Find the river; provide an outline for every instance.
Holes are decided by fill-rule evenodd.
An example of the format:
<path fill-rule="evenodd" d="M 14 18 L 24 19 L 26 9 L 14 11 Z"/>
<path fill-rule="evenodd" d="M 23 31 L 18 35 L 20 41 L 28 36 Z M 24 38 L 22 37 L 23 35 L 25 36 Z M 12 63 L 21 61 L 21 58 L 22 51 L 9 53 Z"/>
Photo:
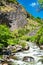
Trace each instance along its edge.
<path fill-rule="evenodd" d="M 15 56 L 19 59 L 17 60 L 9 59 L 14 63 L 11 65 L 43 65 L 43 50 L 40 49 L 35 43 L 27 42 L 29 44 L 30 48 L 29 50 L 16 53 L 14 56 Z M 23 61 L 23 59 L 24 59 L 24 60 Z"/>

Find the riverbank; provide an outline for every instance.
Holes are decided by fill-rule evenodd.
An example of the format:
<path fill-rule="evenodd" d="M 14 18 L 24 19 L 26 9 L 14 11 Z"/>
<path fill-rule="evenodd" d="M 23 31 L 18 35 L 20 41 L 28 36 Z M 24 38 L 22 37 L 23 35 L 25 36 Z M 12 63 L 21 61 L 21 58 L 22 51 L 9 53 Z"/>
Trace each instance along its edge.
<path fill-rule="evenodd" d="M 0 60 L 0 64 L 4 64 L 3 65 L 5 64 L 10 65 L 8 64 L 13 65 L 18 65 L 19 64 L 20 65 L 21 62 L 21 65 L 30 65 L 28 64 L 33 65 L 33 64 L 36 65 L 34 64 L 39 65 L 37 64 L 43 65 L 43 50 L 40 50 L 40 49 L 35 43 L 27 42 L 29 46 L 29 49 L 27 50 L 19 51 L 15 53 L 12 54 L 14 55 L 3 55 Z M 36 59 L 37 59 L 37 60 L 36 61 Z"/>

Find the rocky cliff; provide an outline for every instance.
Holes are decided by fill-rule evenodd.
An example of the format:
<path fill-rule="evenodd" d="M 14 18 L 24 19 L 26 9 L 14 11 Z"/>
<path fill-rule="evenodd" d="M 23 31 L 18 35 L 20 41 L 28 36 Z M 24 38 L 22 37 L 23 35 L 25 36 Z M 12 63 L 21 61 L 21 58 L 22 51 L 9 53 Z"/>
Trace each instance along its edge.
<path fill-rule="evenodd" d="M 12 3 L 8 4 L 7 6 L 1 6 L 0 15 L 0 24 L 5 24 L 9 26 L 12 32 L 14 29 L 15 29 L 23 27 L 27 24 L 27 20 L 26 17 L 27 19 L 27 14 L 23 7 L 19 4 L 14 5 L 16 4 L 10 4 Z"/>

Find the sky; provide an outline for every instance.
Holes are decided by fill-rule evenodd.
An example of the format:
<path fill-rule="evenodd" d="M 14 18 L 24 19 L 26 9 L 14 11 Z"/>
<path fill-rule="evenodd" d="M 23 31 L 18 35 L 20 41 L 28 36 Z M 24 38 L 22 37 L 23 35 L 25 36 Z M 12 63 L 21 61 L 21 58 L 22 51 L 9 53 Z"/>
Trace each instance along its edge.
<path fill-rule="evenodd" d="M 17 0 L 26 10 L 28 12 L 34 16 L 34 17 L 38 17 L 43 18 L 43 9 L 40 10 L 39 8 L 39 4 L 38 4 L 37 0 Z"/>

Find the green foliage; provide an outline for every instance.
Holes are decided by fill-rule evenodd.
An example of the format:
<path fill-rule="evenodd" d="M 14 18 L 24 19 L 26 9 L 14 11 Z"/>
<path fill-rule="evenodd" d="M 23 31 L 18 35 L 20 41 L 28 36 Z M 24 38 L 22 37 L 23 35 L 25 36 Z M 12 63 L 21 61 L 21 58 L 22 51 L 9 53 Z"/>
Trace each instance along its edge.
<path fill-rule="evenodd" d="M 43 0 L 38 0 L 38 3 L 41 5 L 39 6 L 43 8 Z"/>
<path fill-rule="evenodd" d="M 33 36 L 29 39 L 33 42 L 35 42 L 40 45 L 43 44 L 43 25 L 36 34 L 36 35 Z"/>
<path fill-rule="evenodd" d="M 14 0 L 7 0 L 7 2 L 16 3 L 18 1 Z"/>
<path fill-rule="evenodd" d="M 3 44 L 0 43 L 0 49 L 4 48 L 3 47 Z"/>
<path fill-rule="evenodd" d="M 17 0 L 0 0 L 0 5 L 2 6 L 6 6 L 8 2 L 9 3 L 13 3 L 18 4 Z"/>
<path fill-rule="evenodd" d="M 8 39 L 7 43 L 9 44 L 7 45 L 15 45 L 19 43 L 19 38 L 13 38 L 15 39 L 10 38 L 12 39 Z"/>
<path fill-rule="evenodd" d="M 25 28 L 21 28 L 17 30 L 14 30 L 12 33 L 13 36 L 17 38 L 20 37 L 21 37 L 29 32 L 29 30 Z"/>
<path fill-rule="evenodd" d="M 1 49 L 3 45 L 4 47 L 9 45 L 13 45 L 18 44 L 19 40 L 20 39 L 15 37 L 16 35 L 13 36 L 11 32 L 7 26 L 5 25 L 0 25 L 0 47 Z"/>
<path fill-rule="evenodd" d="M 19 39 L 29 41 L 30 40 L 30 36 L 27 36 L 25 35 L 23 36 Z"/>
<path fill-rule="evenodd" d="M 25 41 L 19 41 L 19 44 L 23 47 L 21 48 L 25 48 L 27 44 Z"/>
<path fill-rule="evenodd" d="M 38 1 L 41 5 L 43 2 L 43 0 L 38 0 Z"/>
<path fill-rule="evenodd" d="M 18 30 L 19 37 L 20 36 L 24 35 L 29 32 L 29 30 L 25 28 L 22 28 Z"/>
<path fill-rule="evenodd" d="M 9 39 L 10 35 L 10 31 L 8 27 L 5 25 L 0 25 L 0 43 L 4 45 L 5 46 L 7 46 L 7 39 Z"/>
<path fill-rule="evenodd" d="M 41 19 L 38 17 L 34 19 L 39 23 L 42 24 Z"/>
<path fill-rule="evenodd" d="M 29 41 L 36 42 L 36 43 L 41 45 L 42 43 L 43 45 L 43 26 L 41 26 L 41 27 L 38 31 L 36 35 L 32 36 L 27 36 L 26 34 L 30 31 L 28 29 L 24 28 L 18 29 L 12 32 L 11 32 L 7 26 L 5 25 L 0 25 L 0 49 L 3 47 L 5 47 L 9 45 L 12 45 L 21 44 L 23 48 L 24 46 L 25 48 L 26 44 L 25 42 L 18 42 L 22 40 Z"/>
<path fill-rule="evenodd" d="M 31 42 L 36 42 L 36 36 L 31 36 L 33 37 L 30 37 Z"/>
<path fill-rule="evenodd" d="M 39 45 L 41 43 L 42 46 L 43 44 L 43 37 L 42 35 L 39 41 Z"/>

